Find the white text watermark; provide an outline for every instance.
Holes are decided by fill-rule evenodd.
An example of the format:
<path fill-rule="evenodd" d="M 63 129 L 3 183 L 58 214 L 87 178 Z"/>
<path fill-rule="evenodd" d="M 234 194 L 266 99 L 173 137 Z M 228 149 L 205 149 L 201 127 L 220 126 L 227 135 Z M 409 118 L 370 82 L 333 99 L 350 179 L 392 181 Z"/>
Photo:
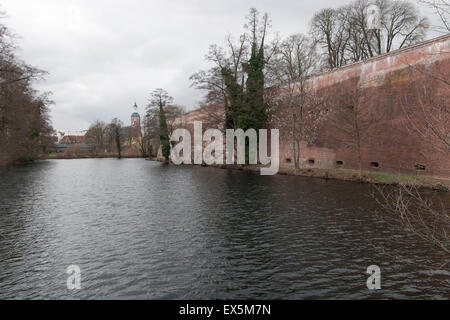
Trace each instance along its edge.
<path fill-rule="evenodd" d="M 208 165 L 223 165 L 225 161 L 227 165 L 232 165 L 236 163 L 239 165 L 245 165 L 248 158 L 248 164 L 255 165 L 260 164 L 268 167 L 261 168 L 261 175 L 274 175 L 278 173 L 279 169 L 279 129 L 274 129 L 270 130 L 270 157 L 268 154 L 268 129 L 263 129 L 257 130 L 250 129 L 245 132 L 241 129 L 234 130 L 232 129 L 226 130 L 226 145 L 224 153 L 224 140 L 223 133 L 217 129 L 209 129 L 203 133 L 203 125 L 201 121 L 194 122 L 193 161 L 192 160 L 192 134 L 186 129 L 178 129 L 174 131 L 171 137 L 171 142 L 178 143 L 172 148 L 171 155 L 172 162 L 177 165 L 186 164 L 192 164 L 201 165 L 204 163 Z"/>

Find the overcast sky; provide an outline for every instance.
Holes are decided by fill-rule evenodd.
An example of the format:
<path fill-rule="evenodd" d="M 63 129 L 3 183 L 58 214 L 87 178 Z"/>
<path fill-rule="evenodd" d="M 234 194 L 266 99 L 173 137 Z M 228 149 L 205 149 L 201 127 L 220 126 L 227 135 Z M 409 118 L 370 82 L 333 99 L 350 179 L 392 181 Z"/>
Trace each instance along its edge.
<path fill-rule="evenodd" d="M 45 82 L 39 83 L 36 87 L 43 91 L 52 91 L 54 103 L 51 114 L 55 130 L 85 130 L 95 120 L 109 121 L 116 116 L 128 125 L 134 101 L 139 105 L 139 111 L 143 116 L 149 95 L 153 89 L 163 87 L 175 98 L 175 102 L 185 106 L 187 110 L 196 109 L 203 93 L 190 87 L 189 77 L 195 72 L 209 66 L 203 59 L 211 43 L 222 44 L 227 34 L 240 35 L 250 7 L 255 7 L 262 12 L 268 12 L 271 16 L 273 32 L 278 32 L 283 36 L 300 32 L 306 33 L 311 18 L 315 12 L 325 7 L 335 6 L 351 2 L 344 0 L 287 1 L 249 0 L 183 0 L 38 0 L 1 0 L 0 4 L 7 14 L 6 24 L 19 36 L 20 56 L 29 64 L 49 72 Z"/>

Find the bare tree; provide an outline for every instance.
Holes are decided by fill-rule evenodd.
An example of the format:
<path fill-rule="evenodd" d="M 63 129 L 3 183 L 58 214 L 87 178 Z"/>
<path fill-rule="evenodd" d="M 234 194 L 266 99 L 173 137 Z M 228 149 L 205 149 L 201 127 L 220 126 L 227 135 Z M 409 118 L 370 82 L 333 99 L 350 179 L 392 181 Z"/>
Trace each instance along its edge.
<path fill-rule="evenodd" d="M 334 9 L 325 9 L 316 14 L 312 20 L 311 27 L 311 32 L 313 36 L 322 46 L 325 52 L 328 68 L 336 68 L 351 62 L 356 62 L 414 44 L 424 39 L 429 23 L 427 18 L 420 15 L 414 4 L 408 1 L 396 0 L 378 0 L 374 2 L 367 0 L 357 0 L 348 5 Z M 368 22 L 369 16 L 369 8 L 373 3 L 380 9 L 380 24 L 378 29 L 369 28 Z"/>
<path fill-rule="evenodd" d="M 314 15 L 311 24 L 311 33 L 313 37 L 322 47 L 325 52 L 326 62 L 326 68 L 336 68 L 345 65 L 347 61 L 346 53 L 350 39 L 348 16 L 343 8 L 335 9 L 327 8 L 329 9 L 324 9 Z"/>
<path fill-rule="evenodd" d="M 384 211 L 392 220 L 396 224 L 418 236 L 427 242 L 437 246 L 446 253 L 450 254 L 449 238 L 450 232 L 450 215 L 448 209 L 443 202 L 434 203 L 432 197 L 430 197 L 431 192 L 427 192 L 421 191 L 417 188 L 412 188 L 403 185 L 398 188 L 391 188 L 386 192 L 388 188 L 379 186 L 380 196 L 378 203 Z"/>
<path fill-rule="evenodd" d="M 214 106 L 223 105 L 225 116 L 222 120 L 224 124 L 223 129 L 238 127 L 238 118 L 241 116 L 245 118 L 257 118 L 254 113 L 264 113 L 268 107 L 266 101 L 261 102 L 265 97 L 262 89 L 275 85 L 264 66 L 268 65 L 275 54 L 278 41 L 278 37 L 268 40 L 270 21 L 268 14 L 261 14 L 253 7 L 247 17 L 247 22 L 244 26 L 245 32 L 239 36 L 237 40 L 230 35 L 226 36 L 225 46 L 212 45 L 205 59 L 213 65 L 209 70 L 197 72 L 190 78 L 195 88 L 206 91 L 206 96 L 203 105 Z M 213 113 L 210 118 L 216 118 L 216 107 L 210 109 Z"/>
<path fill-rule="evenodd" d="M 173 132 L 177 127 L 176 120 L 180 118 L 185 112 L 185 107 L 173 104 L 167 105 L 162 108 L 164 108 L 167 126 L 169 137 L 171 136 Z M 148 136 L 159 136 L 159 118 L 160 112 L 159 108 L 155 108 L 150 104 L 147 111 L 145 122 L 146 131 Z"/>
<path fill-rule="evenodd" d="M 419 0 L 418 2 L 434 9 L 435 13 L 439 18 L 442 24 L 442 26 L 437 26 L 435 29 L 441 32 L 445 33 L 450 32 L 450 23 L 449 19 L 450 13 L 450 2 L 447 0 Z"/>
<path fill-rule="evenodd" d="M 227 106 L 227 100 L 225 84 L 221 73 L 223 68 L 228 67 L 232 64 L 232 60 L 229 55 L 234 54 L 234 58 L 237 63 L 231 67 L 237 73 L 240 69 L 240 60 L 243 54 L 245 48 L 245 39 L 241 37 L 240 42 L 239 49 L 235 49 L 235 45 L 229 35 L 227 38 L 227 45 L 232 47 L 228 49 L 232 52 L 231 54 L 224 49 L 216 45 L 210 45 L 208 54 L 205 56 L 205 60 L 211 63 L 212 67 L 208 70 L 202 70 L 197 72 L 190 77 L 192 83 L 192 87 L 206 92 L 205 103 L 212 104 L 223 103 Z"/>
<path fill-rule="evenodd" d="M 122 155 L 122 141 L 123 137 L 122 132 L 122 123 L 119 119 L 115 118 L 114 118 L 111 123 L 111 125 L 113 129 L 114 139 L 116 145 L 117 155 L 118 153 L 118 158 L 121 159 Z"/>
<path fill-rule="evenodd" d="M 410 73 L 409 87 L 402 99 L 401 104 L 406 120 L 406 127 L 410 133 L 414 134 L 445 160 L 450 158 L 450 111 L 448 105 L 450 91 L 448 70 L 447 66 L 449 52 L 442 51 L 432 55 L 439 55 L 443 60 L 428 64 L 411 65 L 404 61 Z M 414 180 L 407 184 L 403 183 L 391 188 L 374 186 L 373 196 L 379 205 L 378 216 L 393 226 L 418 237 L 424 242 L 437 248 L 443 252 L 447 258 L 446 264 L 450 263 L 450 220 L 448 203 L 436 202 L 436 192 L 418 187 Z M 438 189 L 449 192 L 445 186 L 439 186 Z M 425 155 L 426 160 L 432 160 L 431 156 Z M 434 158 L 436 153 L 432 153 Z"/>
<path fill-rule="evenodd" d="M 48 147 L 52 146 L 56 143 L 57 139 L 55 133 L 55 131 L 52 126 L 51 123 L 49 106 L 55 103 L 51 99 L 52 92 L 45 92 L 33 98 L 33 103 L 35 107 L 35 113 L 33 116 L 34 119 L 32 125 L 34 126 L 34 130 L 33 135 L 36 141 L 34 142 L 38 147 L 40 152 L 44 154 L 48 154 Z"/>
<path fill-rule="evenodd" d="M 401 105 L 407 120 L 407 127 L 414 132 L 436 150 L 447 157 L 450 157 L 450 109 L 448 103 L 450 96 L 450 83 L 449 79 L 448 68 L 429 67 L 421 65 L 410 66 L 411 80 L 409 94 L 405 95 L 402 101 Z M 441 55 L 447 55 L 450 59 L 450 53 L 444 51 Z"/>
<path fill-rule="evenodd" d="M 190 78 L 195 88 L 206 91 L 205 104 L 211 105 L 215 105 L 219 104 L 223 105 L 225 112 L 229 118 L 222 120 L 234 124 L 236 119 L 233 119 L 233 105 L 235 102 L 227 90 L 227 81 L 235 83 L 242 88 L 245 86 L 245 76 L 244 65 L 248 60 L 249 50 L 248 35 L 244 34 L 239 37 L 239 39 L 236 43 L 230 34 L 226 38 L 226 45 L 225 49 L 216 45 L 211 45 L 208 53 L 205 58 L 208 61 L 213 64 L 212 68 L 206 71 L 200 71 L 196 73 Z M 224 130 L 227 125 L 225 123 Z M 226 75 L 223 71 L 226 70 Z"/>
<path fill-rule="evenodd" d="M 153 157 L 153 152 L 158 151 L 160 146 L 159 133 L 159 110 L 154 108 L 149 108 L 146 115 L 144 119 L 144 138 L 151 146 L 152 151 L 147 148 L 149 157 Z"/>
<path fill-rule="evenodd" d="M 95 146 L 96 151 L 99 152 L 103 152 L 105 148 L 105 135 L 106 125 L 104 122 L 100 121 L 96 121 L 95 123 L 90 126 L 85 136 L 85 142 L 88 144 Z"/>
<path fill-rule="evenodd" d="M 108 147 L 108 151 L 116 151 L 119 159 L 121 158 L 122 154 L 122 148 L 124 136 L 123 133 L 122 123 L 119 119 L 115 118 L 106 126 L 104 131 L 105 141 L 106 146 Z"/>
<path fill-rule="evenodd" d="M 160 145 L 163 149 L 166 159 L 168 159 L 170 152 L 170 138 L 173 132 L 176 128 L 176 119 L 180 117 L 184 112 L 184 107 L 173 104 L 173 98 L 163 89 L 160 88 L 153 91 L 151 94 L 147 108 L 147 113 L 145 121 L 146 130 L 146 134 L 151 141 L 158 137 Z"/>
<path fill-rule="evenodd" d="M 50 98 L 50 93 L 41 94 L 33 89 L 33 81 L 41 79 L 46 73 L 28 65 L 17 57 L 16 52 L 15 38 L 4 24 L 0 23 L 0 166 L 14 162 L 34 160 L 39 154 L 47 151 L 47 147 L 54 143 L 53 130 L 50 125 L 49 106 L 53 103 Z M 0 20 L 5 15 L 0 12 Z"/>
<path fill-rule="evenodd" d="M 140 144 L 141 143 L 139 143 L 142 138 L 142 134 L 140 126 L 136 126 L 132 125 L 133 126 L 127 126 L 122 128 L 123 139 L 126 143 L 126 148 L 127 146 L 130 151 L 132 151 L 137 144 L 141 150 Z"/>
<path fill-rule="evenodd" d="M 375 34 L 376 42 L 378 50 L 376 54 L 387 53 L 393 50 L 405 47 L 423 40 L 425 36 L 426 30 L 429 26 L 429 23 L 427 18 L 420 15 L 418 10 L 412 2 L 397 0 L 378 0 L 377 4 L 381 9 L 381 22 L 382 28 L 380 32 Z"/>
<path fill-rule="evenodd" d="M 411 65 L 408 61 L 404 60 L 405 66 L 409 69 L 410 75 L 409 90 L 402 100 L 402 107 L 408 123 L 408 127 L 436 150 L 446 157 L 450 157 L 450 110 L 448 104 L 450 96 L 450 77 L 447 65 L 450 56 L 450 52 L 443 48 L 437 52 L 429 54 L 430 64 L 417 64 Z M 434 8 L 441 19 L 444 25 L 448 29 L 449 2 L 445 0 L 424 0 L 419 2 L 426 4 Z"/>
<path fill-rule="evenodd" d="M 362 179 L 362 172 L 363 168 L 362 163 L 362 153 L 363 145 L 368 134 L 370 126 L 378 122 L 383 115 L 375 113 L 372 108 L 368 105 L 371 100 L 368 91 L 363 88 L 359 77 L 350 80 L 349 87 L 344 90 L 337 88 L 335 93 L 330 95 L 333 97 L 334 113 L 332 125 L 336 127 L 337 134 L 336 138 L 345 144 L 356 152 L 359 174 L 359 178 Z"/>
<path fill-rule="evenodd" d="M 173 97 L 171 97 L 168 93 L 168 92 L 161 88 L 158 88 L 153 91 L 150 95 L 149 103 L 147 107 L 147 112 L 150 112 L 156 109 L 164 108 L 169 105 L 173 104 Z"/>
<path fill-rule="evenodd" d="M 376 200 L 379 208 L 374 212 L 378 218 L 386 223 L 395 230 L 413 235 L 419 238 L 424 243 L 441 251 L 444 255 L 444 262 L 440 265 L 429 265 L 415 262 L 411 262 L 410 257 L 405 257 L 400 253 L 394 254 L 385 248 L 381 247 L 382 251 L 388 255 L 398 260 L 428 268 L 439 269 L 445 268 L 450 262 L 449 233 L 450 235 L 450 208 L 446 204 L 436 197 L 436 192 L 431 190 L 427 191 L 413 185 L 401 184 L 395 187 L 378 185 L 373 185 L 372 198 Z"/>
<path fill-rule="evenodd" d="M 292 151 L 294 159 L 294 164 L 296 169 L 300 169 L 301 149 L 301 143 L 304 141 L 311 144 L 315 141 L 318 135 L 321 124 L 327 114 L 325 106 L 323 104 L 323 99 L 319 97 L 309 81 L 309 77 L 317 70 L 319 59 L 316 49 L 316 45 L 314 41 L 300 34 L 296 34 L 289 37 L 281 43 L 276 60 L 272 65 L 273 73 L 277 77 L 280 90 L 278 97 L 276 100 L 282 114 L 286 113 L 289 120 L 287 127 L 292 137 Z"/>
<path fill-rule="evenodd" d="M 112 124 L 110 123 L 108 124 L 107 124 L 104 131 L 104 135 L 105 147 L 108 152 L 113 152 L 111 151 L 115 150 L 114 141 L 114 129 Z"/>
<path fill-rule="evenodd" d="M 142 138 L 137 140 L 137 144 L 142 155 L 142 157 L 152 157 L 153 155 L 153 147 L 152 145 L 150 136 L 143 135 Z"/>

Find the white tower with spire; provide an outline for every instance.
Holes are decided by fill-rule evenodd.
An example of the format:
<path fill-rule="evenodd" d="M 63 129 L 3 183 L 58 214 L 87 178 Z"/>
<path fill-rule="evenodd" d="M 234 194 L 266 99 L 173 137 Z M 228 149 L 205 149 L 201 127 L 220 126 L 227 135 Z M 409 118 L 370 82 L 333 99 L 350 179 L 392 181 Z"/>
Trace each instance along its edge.
<path fill-rule="evenodd" d="M 131 116 L 131 125 L 132 127 L 136 127 L 140 128 L 141 126 L 141 121 L 140 116 L 138 112 L 138 107 L 135 101 L 134 108 L 133 106 L 134 111 Z"/>

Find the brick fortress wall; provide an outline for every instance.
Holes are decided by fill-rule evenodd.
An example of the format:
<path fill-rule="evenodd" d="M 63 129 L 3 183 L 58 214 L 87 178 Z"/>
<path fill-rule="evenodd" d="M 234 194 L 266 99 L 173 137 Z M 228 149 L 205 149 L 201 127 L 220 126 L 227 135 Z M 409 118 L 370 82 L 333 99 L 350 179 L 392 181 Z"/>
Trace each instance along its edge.
<path fill-rule="evenodd" d="M 346 125 L 339 116 L 339 108 L 343 97 L 354 95 L 356 85 L 361 88 L 362 113 L 371 116 L 371 121 L 365 120 L 365 126 L 361 142 L 361 153 L 363 170 L 408 174 L 415 174 L 420 167 L 422 174 L 450 178 L 450 161 L 447 153 L 439 151 L 436 146 L 439 142 L 431 136 L 424 138 L 414 130 L 415 117 L 422 117 L 420 107 L 437 97 L 447 103 L 449 99 L 449 87 L 442 81 L 436 81 L 437 75 L 445 77 L 448 84 L 450 53 L 450 34 L 402 49 L 314 76 L 309 81 L 320 97 L 325 97 L 330 110 L 326 120 L 321 125 L 317 139 L 312 143 L 302 142 L 301 160 L 304 167 L 325 168 L 339 168 L 358 169 L 358 159 L 356 150 L 351 138 L 343 132 Z M 280 163 L 284 166 L 293 165 L 292 138 L 287 125 L 288 117 L 284 113 L 289 110 L 282 110 L 272 120 L 269 127 L 280 129 Z M 193 111 L 183 116 L 178 122 L 191 129 L 193 121 L 212 119 L 213 122 L 223 114 L 218 106 Z M 446 129 L 448 134 L 448 107 L 447 113 L 439 115 L 446 117 Z M 427 96 L 422 95 L 426 88 Z"/>

